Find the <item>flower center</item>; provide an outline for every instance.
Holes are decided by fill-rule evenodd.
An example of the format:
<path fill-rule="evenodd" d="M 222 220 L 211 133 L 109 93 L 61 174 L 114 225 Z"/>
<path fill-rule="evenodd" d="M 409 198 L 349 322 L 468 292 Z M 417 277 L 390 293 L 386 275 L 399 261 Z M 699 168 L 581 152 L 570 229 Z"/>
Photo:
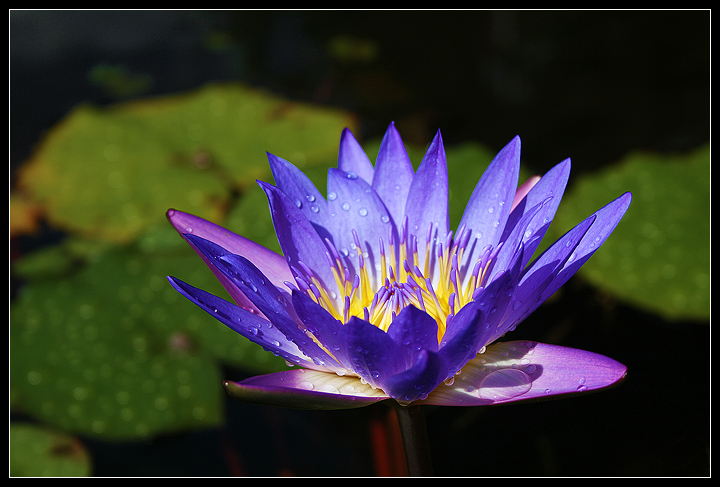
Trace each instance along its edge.
<path fill-rule="evenodd" d="M 431 225 L 428 229 L 423 255 L 419 254 L 417 236 L 408 232 L 406 221 L 402 228 L 398 244 L 390 233 L 387 249 L 382 238 L 378 241 L 379 261 L 375 274 L 369 271 L 367 263 L 368 252 L 361 246 L 357 234 L 353 231 L 357 260 L 356 271 L 352 273 L 331 241 L 326 240 L 328 251 L 326 256 L 340 294 L 327 290 L 308 268 L 300 263 L 301 269 L 293 269 L 299 287 L 337 319 L 345 323 L 353 316 L 361 318 L 386 331 L 398 313 L 406 306 L 412 305 L 428 313 L 438 323 L 438 343 L 442 339 L 447 325 L 463 306 L 473 300 L 482 289 L 489 263 L 494 255 L 492 247 L 488 246 L 477 261 L 461 268 L 462 257 L 470 235 L 463 227 L 458 230 L 456 239 L 450 231 L 443 240 L 438 238 Z"/>

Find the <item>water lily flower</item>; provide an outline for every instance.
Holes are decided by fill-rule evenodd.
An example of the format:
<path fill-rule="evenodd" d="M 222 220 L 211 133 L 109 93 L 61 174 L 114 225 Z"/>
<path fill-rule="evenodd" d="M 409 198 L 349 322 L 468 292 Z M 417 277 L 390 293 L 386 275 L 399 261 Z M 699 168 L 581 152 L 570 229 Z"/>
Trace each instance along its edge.
<path fill-rule="evenodd" d="M 517 136 L 497 154 L 476 186 L 457 229 L 450 230 L 448 218 L 448 180 L 445 151 L 438 131 L 416 172 L 413 168 L 399 134 L 392 123 L 386 131 L 374 166 L 349 130 L 342 132 L 337 168 L 329 168 L 326 197 L 295 165 L 271 154 L 267 154 L 276 185 L 258 182 L 266 194 L 282 256 L 220 226 L 178 210 L 168 210 L 167 218 L 217 276 L 235 304 L 169 276 L 170 283 L 183 295 L 236 332 L 286 360 L 290 370 L 258 376 L 238 382 L 225 382 L 230 394 L 251 402 L 301 408 L 333 409 L 358 407 L 391 399 L 402 405 L 415 404 L 462 406 L 488 405 L 599 389 L 620 381 L 626 373 L 625 365 L 596 353 L 529 341 L 496 342 L 514 328 L 571 277 L 605 241 L 629 207 L 631 194 L 624 194 L 578 224 L 530 262 L 554 216 L 569 177 L 570 159 L 563 161 L 543 176 L 518 187 L 521 142 Z"/>

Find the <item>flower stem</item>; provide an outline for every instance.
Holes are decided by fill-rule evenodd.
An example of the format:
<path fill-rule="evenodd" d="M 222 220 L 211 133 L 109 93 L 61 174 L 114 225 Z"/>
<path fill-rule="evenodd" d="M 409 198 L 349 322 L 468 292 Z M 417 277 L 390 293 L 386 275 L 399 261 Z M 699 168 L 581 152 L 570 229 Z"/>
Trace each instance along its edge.
<path fill-rule="evenodd" d="M 424 412 L 421 406 L 402 406 L 397 403 L 393 404 L 398 420 L 399 426 L 403 441 L 408 472 L 409 476 L 432 476 L 432 464 L 430 456 L 429 442 L 427 432 Z"/>

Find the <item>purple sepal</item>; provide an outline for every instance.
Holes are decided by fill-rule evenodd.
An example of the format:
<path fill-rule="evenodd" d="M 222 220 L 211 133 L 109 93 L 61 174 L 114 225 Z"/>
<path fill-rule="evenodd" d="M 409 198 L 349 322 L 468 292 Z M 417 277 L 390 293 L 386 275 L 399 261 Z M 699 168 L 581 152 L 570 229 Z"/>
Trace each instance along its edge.
<path fill-rule="evenodd" d="M 295 369 L 266 375 L 255 376 L 240 382 L 226 381 L 224 385 L 229 395 L 244 402 L 263 405 L 300 409 L 328 410 L 347 409 L 367 406 L 390 398 L 380 390 L 372 388 L 366 384 L 362 384 L 356 377 L 342 377 L 332 374 L 304 369 Z"/>
<path fill-rule="evenodd" d="M 421 404 L 455 406 L 471 406 L 497 404 L 517 401 L 549 399 L 564 395 L 583 393 L 604 388 L 618 383 L 625 377 L 627 369 L 623 364 L 600 354 L 564 347 L 534 342 L 512 341 L 490 345 L 485 352 L 469 362 L 455 378 L 452 383 L 441 385 Z"/>

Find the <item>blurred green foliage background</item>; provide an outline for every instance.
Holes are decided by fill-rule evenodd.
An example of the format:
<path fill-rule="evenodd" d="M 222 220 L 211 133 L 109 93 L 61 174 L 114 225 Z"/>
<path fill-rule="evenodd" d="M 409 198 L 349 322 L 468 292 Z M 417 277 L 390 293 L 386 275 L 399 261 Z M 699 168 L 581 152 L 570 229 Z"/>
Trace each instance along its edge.
<path fill-rule="evenodd" d="M 575 400 L 580 425 L 559 419 L 563 401 L 515 408 L 523 418 L 536 413 L 557 427 L 532 433 L 521 441 L 543 460 L 518 470 L 503 461 L 489 463 L 502 470 L 476 471 L 471 459 L 475 446 L 462 446 L 468 431 L 490 432 L 485 421 L 497 414 L 512 418 L 495 434 L 509 438 L 525 424 L 504 410 L 437 410 L 429 417 L 431 433 L 448 428 L 452 433 L 436 443 L 440 475 L 702 475 L 707 467 L 710 279 L 710 172 L 706 12 L 622 12 L 113 12 L 11 12 L 11 125 L 10 248 L 11 262 L 10 343 L 11 475 L 224 475 L 238 472 L 227 452 L 244 452 L 240 474 L 372 475 L 372 452 L 362 428 L 315 451 L 356 458 L 343 468 L 301 463 L 298 450 L 264 445 L 250 429 L 277 438 L 278 423 L 295 423 L 279 436 L 283 444 L 318 435 L 318 425 L 336 427 L 354 416 L 267 412 L 228 403 L 221 380 L 284 369 L 285 363 L 239 337 L 179 296 L 164 280 L 170 274 L 222 296 L 224 292 L 198 258 L 164 219 L 171 206 L 207 218 L 278 251 L 265 199 L 254 180 L 271 180 L 266 151 L 296 163 L 323 189 L 326 169 L 335 164 L 341 129 L 350 126 L 374 161 L 384 127 L 394 119 L 417 165 L 436 128 L 441 128 L 448 152 L 451 221 L 458 222 L 472 189 L 497 150 L 519 132 L 523 141 L 523 176 L 541 174 L 568 155 L 574 160 L 571 179 L 546 244 L 625 191 L 633 192 L 633 205 L 611 238 L 564 289 L 514 332 L 514 337 L 541 340 L 605 353 L 629 365 L 630 380 L 597 401 Z M 162 456 L 151 466 L 139 460 L 121 474 L 102 458 L 148 445 L 168 454 L 163 438 L 196 438 L 211 430 L 222 434 L 203 440 L 224 447 L 201 467 L 184 467 Z M 681 464 L 666 465 L 651 428 L 680 415 L 686 427 L 666 441 L 688 445 Z M 663 370 L 661 353 L 684 353 L 698 377 Z M 456 465 L 443 467 L 443 441 L 455 440 Z M 605 445 L 625 445 L 606 454 L 611 467 L 587 460 Z M 53 41 L 83 50 L 85 57 L 65 53 L 56 62 Z M 695 32 L 670 44 L 661 27 L 672 24 L 679 33 Z M 247 448 L 275 450 L 275 456 L 254 462 Z M 671 384 L 688 409 L 673 408 Z M 41 471 L 32 460 L 51 456 Z M 573 462 L 557 458 L 572 451 L 579 457 Z M 58 438 L 73 447 L 47 447 Z M 587 432 L 587 440 L 579 440 L 573 426 Z M 315 426 L 298 432 L 297 421 Z"/>

